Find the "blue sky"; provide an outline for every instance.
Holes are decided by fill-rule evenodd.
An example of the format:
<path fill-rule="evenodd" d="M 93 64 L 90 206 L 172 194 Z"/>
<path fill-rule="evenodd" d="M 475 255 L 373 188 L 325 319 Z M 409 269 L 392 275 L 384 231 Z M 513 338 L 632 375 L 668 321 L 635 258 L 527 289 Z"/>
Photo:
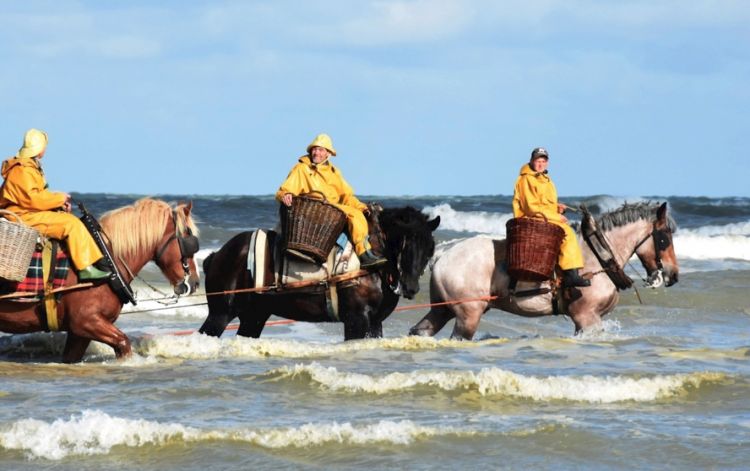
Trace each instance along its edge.
<path fill-rule="evenodd" d="M 251 1 L 52 1 L 21 0 L 0 2 L 0 100 L 1 106 L 0 145 L 4 157 L 16 153 L 26 129 L 36 127 L 48 131 L 51 142 L 43 163 L 51 188 L 64 191 L 151 194 L 272 194 L 316 133 L 329 132 L 340 155 L 334 159 L 358 194 L 376 195 L 510 194 L 518 171 L 534 146 L 545 146 L 551 154 L 550 171 L 561 195 L 638 195 L 750 196 L 746 150 L 750 124 L 750 3 L 739 0 L 587 1 L 583 0 Z"/>

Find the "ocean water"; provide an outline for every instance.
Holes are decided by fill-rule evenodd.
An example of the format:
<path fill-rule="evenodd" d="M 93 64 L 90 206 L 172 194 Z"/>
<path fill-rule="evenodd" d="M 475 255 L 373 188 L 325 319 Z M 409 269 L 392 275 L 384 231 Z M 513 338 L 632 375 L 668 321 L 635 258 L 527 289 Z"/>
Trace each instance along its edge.
<path fill-rule="evenodd" d="M 118 362 L 109 347 L 92 343 L 82 364 L 59 364 L 65 334 L 0 335 L 0 469 L 349 469 L 455 469 L 469 466 L 474 469 L 747 469 L 750 455 L 750 198 L 622 197 L 598 196 L 562 198 L 569 205 L 584 203 L 596 213 L 618 208 L 624 201 L 668 201 L 679 228 L 673 239 L 680 264 L 680 282 L 671 288 L 639 289 L 643 305 L 632 290 L 621 293 L 619 306 L 605 318 L 604 331 L 573 337 L 573 323 L 563 316 L 528 319 L 493 310 L 484 315 L 476 341 L 462 342 L 450 340 L 451 322 L 434 338 L 407 337 L 408 329 L 426 313 L 426 307 L 395 312 L 384 324 L 384 339 L 343 342 L 343 324 L 272 323 L 259 339 L 238 338 L 229 330 L 219 340 L 194 333 L 206 316 L 205 295 L 191 296 L 171 305 L 160 304 L 161 295 L 137 280 L 134 284 L 140 304 L 126 307 L 117 324 L 134 341 L 134 356 Z M 502 238 L 511 212 L 509 196 L 362 197 L 389 206 L 411 205 L 443 221 L 437 232 L 436 257 L 458 241 L 479 234 Z M 167 196 L 166 201 L 192 199 L 202 233 L 198 263 L 237 232 L 276 225 L 277 205 L 271 196 Z M 76 195 L 95 214 L 135 201 L 134 195 Z M 401 308 L 428 302 L 428 269 L 416 299 L 400 302 Z M 156 268 L 148 265 L 141 276 L 167 290 Z M 637 260 L 632 266 L 644 275 Z"/>

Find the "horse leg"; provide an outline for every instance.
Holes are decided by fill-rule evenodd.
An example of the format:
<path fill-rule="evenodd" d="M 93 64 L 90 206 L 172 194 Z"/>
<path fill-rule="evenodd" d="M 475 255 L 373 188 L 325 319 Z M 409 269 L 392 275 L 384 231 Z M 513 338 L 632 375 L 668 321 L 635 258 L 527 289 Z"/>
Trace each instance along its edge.
<path fill-rule="evenodd" d="M 271 314 L 269 312 L 256 309 L 251 313 L 239 315 L 240 325 L 236 335 L 246 337 L 259 338 L 265 325 Z"/>
<path fill-rule="evenodd" d="M 85 338 L 69 332 L 66 339 L 66 344 L 63 353 L 63 363 L 75 363 L 81 361 L 92 339 Z"/>
<path fill-rule="evenodd" d="M 433 336 L 443 328 L 448 321 L 454 317 L 454 314 L 445 306 L 433 306 L 430 310 L 422 319 L 409 330 L 409 335 L 429 336 Z"/>
<path fill-rule="evenodd" d="M 479 324 L 482 315 L 487 309 L 488 302 L 471 302 L 453 306 L 455 313 L 456 320 L 453 331 L 451 335 L 451 339 L 460 339 L 471 340 L 475 334 Z"/>
<path fill-rule="evenodd" d="M 602 322 L 601 317 L 599 314 L 592 312 L 578 312 L 580 313 L 571 314 L 571 318 L 574 323 L 575 327 L 574 335 L 580 334 L 584 331 L 598 330 L 602 330 Z"/>
<path fill-rule="evenodd" d="M 372 338 L 382 338 L 383 336 L 382 321 L 376 321 L 370 320 L 370 327 L 368 332 L 367 337 Z"/>
<path fill-rule="evenodd" d="M 352 315 L 346 315 L 344 323 L 344 328 L 345 340 L 361 339 L 365 338 L 370 329 L 370 321 L 368 316 L 361 310 Z"/>
<path fill-rule="evenodd" d="M 209 299 L 208 303 L 209 307 L 209 312 L 207 317 L 199 330 L 199 333 L 217 337 L 221 336 L 230 322 L 235 317 L 230 312 L 228 300 L 229 296 L 225 295 L 219 297 L 222 299 Z"/>
<path fill-rule="evenodd" d="M 130 341 L 126 335 L 111 322 L 101 315 L 97 315 L 87 322 L 72 325 L 68 335 L 72 334 L 77 336 L 107 344 L 114 350 L 117 360 L 128 356 L 132 353 Z"/>

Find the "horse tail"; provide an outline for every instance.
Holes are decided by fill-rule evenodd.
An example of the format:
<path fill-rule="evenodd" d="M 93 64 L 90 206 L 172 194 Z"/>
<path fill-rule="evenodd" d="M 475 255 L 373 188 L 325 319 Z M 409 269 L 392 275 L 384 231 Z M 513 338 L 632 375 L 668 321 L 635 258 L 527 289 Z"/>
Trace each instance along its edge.
<path fill-rule="evenodd" d="M 212 260 L 215 255 L 215 252 L 212 252 L 209 256 L 205 258 L 202 265 L 204 274 L 208 273 Z"/>

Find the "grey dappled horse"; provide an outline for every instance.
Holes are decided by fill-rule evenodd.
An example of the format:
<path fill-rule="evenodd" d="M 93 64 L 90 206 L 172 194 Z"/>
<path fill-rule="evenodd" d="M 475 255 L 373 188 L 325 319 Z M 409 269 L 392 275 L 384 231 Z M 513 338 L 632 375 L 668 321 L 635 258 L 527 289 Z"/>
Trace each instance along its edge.
<path fill-rule="evenodd" d="M 442 329 L 449 320 L 455 318 L 453 338 L 472 339 L 477 330 L 481 316 L 492 308 L 530 317 L 553 315 L 552 293 L 526 297 L 509 297 L 510 278 L 505 270 L 505 241 L 478 236 L 460 242 L 442 254 L 433 266 L 430 284 L 431 304 L 454 300 L 497 297 L 491 300 L 472 301 L 434 307 L 410 330 L 410 334 L 432 336 Z M 602 215 L 597 220 L 599 227 L 609 242 L 616 259 L 621 266 L 636 253 L 648 274 L 649 283 L 653 288 L 665 283 L 669 287 L 678 281 L 678 265 L 672 242 L 672 234 L 676 229 L 675 223 L 667 213 L 667 204 L 626 204 L 616 210 Z M 618 289 L 603 270 L 595 255 L 579 236 L 585 264 L 582 273 L 593 273 L 591 287 L 580 288 L 581 296 L 567 305 L 567 313 L 575 323 L 575 332 L 601 325 L 601 317 L 615 309 L 619 298 Z M 542 283 L 518 282 L 516 292 L 549 286 L 549 282 Z"/>

